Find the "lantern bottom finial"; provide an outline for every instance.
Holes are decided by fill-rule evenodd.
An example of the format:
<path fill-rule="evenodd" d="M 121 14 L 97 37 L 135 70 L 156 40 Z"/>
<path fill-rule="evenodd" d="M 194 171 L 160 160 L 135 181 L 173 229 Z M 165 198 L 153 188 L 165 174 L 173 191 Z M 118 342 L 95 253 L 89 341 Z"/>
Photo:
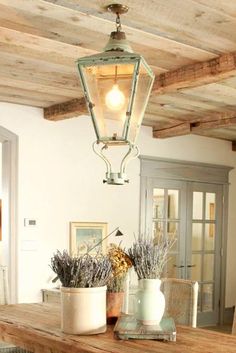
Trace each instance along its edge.
<path fill-rule="evenodd" d="M 107 171 L 106 172 L 106 176 L 103 182 L 112 185 L 124 185 L 125 183 L 129 183 L 129 179 L 127 179 L 127 176 L 125 172 L 126 171 L 126 167 L 129 161 L 139 156 L 139 150 L 137 146 L 130 143 L 130 142 L 126 141 L 126 146 L 127 144 L 129 148 L 128 151 L 123 158 L 120 165 L 120 171 L 118 172 L 113 172 L 112 169 L 112 165 L 108 159 L 105 155 L 104 152 L 109 146 L 105 143 L 102 148 L 99 150 L 98 146 L 99 142 L 96 140 L 93 144 L 93 149 L 96 154 L 105 162 Z M 116 145 L 116 147 L 118 146 L 120 145 Z"/>
<path fill-rule="evenodd" d="M 127 179 L 127 177 L 125 173 L 119 173 L 109 172 L 111 173 L 106 173 L 106 177 L 103 181 L 103 183 L 106 183 L 112 185 L 124 185 L 125 183 L 129 183 L 129 179 Z"/>

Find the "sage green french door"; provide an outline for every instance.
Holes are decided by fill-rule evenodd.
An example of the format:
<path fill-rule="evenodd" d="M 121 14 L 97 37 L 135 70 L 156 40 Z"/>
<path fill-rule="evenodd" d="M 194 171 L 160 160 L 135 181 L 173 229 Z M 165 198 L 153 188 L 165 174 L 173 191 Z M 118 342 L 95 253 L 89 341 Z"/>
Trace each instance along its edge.
<path fill-rule="evenodd" d="M 223 200 L 222 185 L 205 183 L 199 183 L 151 178 L 147 179 L 146 192 L 145 212 L 146 216 L 145 229 L 146 234 L 152 232 L 155 236 L 162 235 L 175 237 L 176 241 L 169 254 L 169 260 L 164 271 L 164 276 L 196 280 L 199 284 L 198 309 L 198 325 L 214 324 L 218 322 L 219 316 L 220 286 L 221 240 L 222 226 L 222 208 Z"/>
<path fill-rule="evenodd" d="M 186 278 L 198 281 L 199 285 L 198 316 L 199 323 L 204 324 L 213 324 L 217 323 L 219 318 L 220 296 L 220 279 L 221 249 L 222 217 L 223 195 L 222 185 L 218 185 L 205 183 L 197 183 L 193 182 L 188 184 L 188 195 L 187 221 L 186 223 L 188 236 L 186 237 L 187 241 L 186 264 Z"/>

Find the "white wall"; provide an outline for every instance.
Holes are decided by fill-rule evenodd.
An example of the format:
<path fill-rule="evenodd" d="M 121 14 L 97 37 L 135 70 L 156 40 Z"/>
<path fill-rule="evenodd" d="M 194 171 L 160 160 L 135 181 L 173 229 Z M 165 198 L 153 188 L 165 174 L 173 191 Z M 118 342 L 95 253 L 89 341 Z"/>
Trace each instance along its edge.
<path fill-rule="evenodd" d="M 2 143 L 0 143 L 0 199 L 2 199 Z M 2 262 L 2 241 L 0 241 L 0 265 Z"/>
<path fill-rule="evenodd" d="M 69 242 L 69 221 L 99 221 L 108 222 L 110 231 L 119 225 L 126 234 L 126 244 L 132 242 L 133 233 L 137 233 L 138 229 L 139 209 L 139 159 L 132 161 L 127 170 L 130 180 L 130 184 L 122 186 L 110 186 L 102 183 L 105 171 L 104 163 L 93 153 L 91 146 L 95 138 L 91 122 L 88 117 L 82 117 L 59 122 L 50 122 L 43 119 L 42 110 L 34 108 L 4 103 L 0 103 L 0 125 L 10 130 L 19 136 L 19 265 L 19 301 L 35 301 L 40 300 L 40 289 L 46 286 L 50 281 L 52 274 L 49 268 L 50 258 L 56 249 L 68 248 Z M 142 127 L 138 141 L 141 154 L 160 157 L 227 165 L 236 167 L 236 153 L 231 151 L 231 143 L 224 141 L 195 136 L 178 137 L 161 141 L 152 138 L 152 132 L 150 128 Z M 229 230 L 227 269 L 227 286 L 226 305 L 231 306 L 235 304 L 236 290 L 236 281 L 234 271 L 236 264 L 235 250 L 236 242 L 234 233 L 236 229 L 236 219 L 233 214 L 236 207 L 236 200 L 233 196 L 236 190 L 236 170 L 231 172 Z M 37 219 L 37 227 L 31 229 L 24 226 L 24 218 L 30 218 Z M 30 241 L 31 250 L 27 250 Z"/>

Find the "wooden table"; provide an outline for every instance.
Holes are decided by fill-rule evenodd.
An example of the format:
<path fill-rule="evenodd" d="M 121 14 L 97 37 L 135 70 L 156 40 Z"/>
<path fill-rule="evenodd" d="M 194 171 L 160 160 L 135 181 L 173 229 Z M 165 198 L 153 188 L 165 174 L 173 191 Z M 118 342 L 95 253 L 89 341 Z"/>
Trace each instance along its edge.
<path fill-rule="evenodd" d="M 122 353 L 141 353 L 139 352 L 151 353 L 236 353 L 236 337 L 211 331 L 181 326 L 177 326 L 177 342 L 165 342 L 145 340 L 137 340 L 121 341 L 114 339 L 113 334 L 112 327 L 108 327 L 107 333 L 103 334 L 91 336 L 80 336 L 63 334 L 60 329 L 60 307 L 56 305 L 42 303 L 38 304 L 24 304 L 0 306 L 0 339 L 17 345 L 37 353 Z"/>

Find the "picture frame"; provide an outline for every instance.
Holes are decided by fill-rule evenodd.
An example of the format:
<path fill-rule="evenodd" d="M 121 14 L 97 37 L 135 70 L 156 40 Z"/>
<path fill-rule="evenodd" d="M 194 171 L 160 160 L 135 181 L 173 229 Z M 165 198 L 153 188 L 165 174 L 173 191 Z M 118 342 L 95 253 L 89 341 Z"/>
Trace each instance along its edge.
<path fill-rule="evenodd" d="M 82 255 L 87 253 L 88 251 L 90 255 L 95 255 L 98 251 L 102 251 L 102 254 L 106 252 L 107 243 L 105 239 L 107 235 L 107 223 L 103 222 L 70 222 L 70 250 L 69 248 L 70 255 Z M 96 247 L 94 246 L 100 242 L 102 243 Z"/>

